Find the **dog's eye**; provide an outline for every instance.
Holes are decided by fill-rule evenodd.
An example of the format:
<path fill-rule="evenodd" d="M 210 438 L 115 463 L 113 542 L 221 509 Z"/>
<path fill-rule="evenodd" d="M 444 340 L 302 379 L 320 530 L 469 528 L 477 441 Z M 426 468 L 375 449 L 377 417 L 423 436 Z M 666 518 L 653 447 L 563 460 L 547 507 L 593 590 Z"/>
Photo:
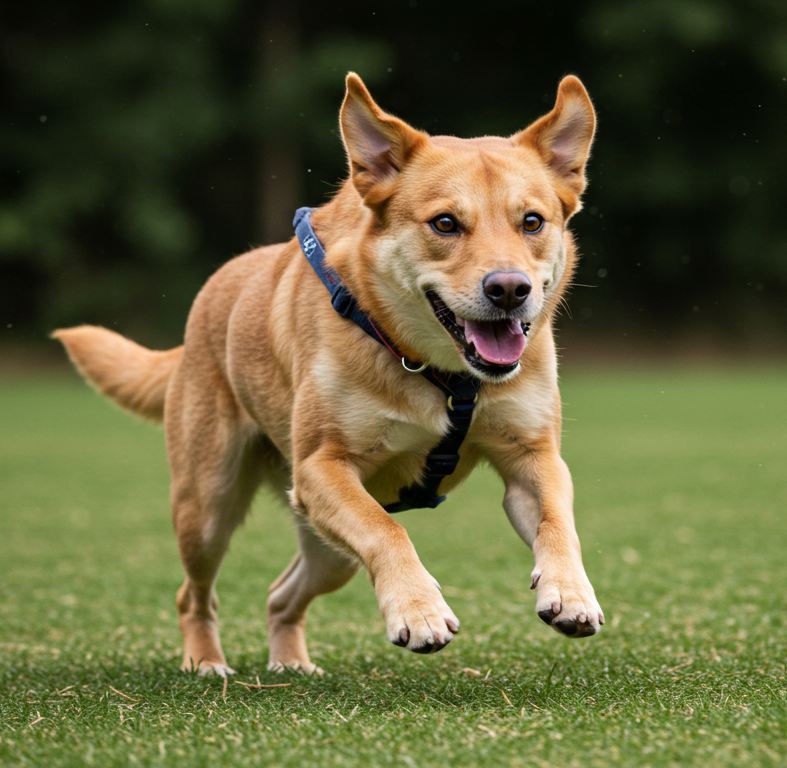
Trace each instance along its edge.
<path fill-rule="evenodd" d="M 522 225 L 525 232 L 532 234 L 537 233 L 543 227 L 544 221 L 542 216 L 534 212 L 530 212 L 524 216 L 523 223 Z"/>
<path fill-rule="evenodd" d="M 449 214 L 444 213 L 437 216 L 429 222 L 433 230 L 440 235 L 448 235 L 457 234 L 459 231 L 459 224 L 456 218 Z"/>

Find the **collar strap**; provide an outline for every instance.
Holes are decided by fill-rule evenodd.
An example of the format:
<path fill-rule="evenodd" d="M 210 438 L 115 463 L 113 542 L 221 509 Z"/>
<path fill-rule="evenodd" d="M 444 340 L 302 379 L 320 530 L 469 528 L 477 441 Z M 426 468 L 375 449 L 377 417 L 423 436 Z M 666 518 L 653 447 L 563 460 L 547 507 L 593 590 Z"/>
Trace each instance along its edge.
<path fill-rule="evenodd" d="M 440 441 L 427 455 L 421 481 L 400 489 L 399 501 L 385 506 L 386 511 L 393 513 L 415 508 L 435 508 L 447 498 L 437 494 L 440 482 L 454 471 L 459 461 L 459 450 L 469 430 L 481 382 L 470 375 L 437 371 L 426 365 L 407 360 L 392 341 L 385 336 L 358 306 L 355 298 L 342 283 L 337 273 L 325 263 L 325 250 L 311 224 L 312 208 L 302 207 L 297 210 L 292 224 L 302 251 L 315 273 L 330 293 L 332 306 L 339 315 L 352 321 L 376 341 L 387 348 L 395 357 L 400 358 L 403 366 L 409 373 L 419 373 L 446 395 L 446 407 L 450 428 Z"/>

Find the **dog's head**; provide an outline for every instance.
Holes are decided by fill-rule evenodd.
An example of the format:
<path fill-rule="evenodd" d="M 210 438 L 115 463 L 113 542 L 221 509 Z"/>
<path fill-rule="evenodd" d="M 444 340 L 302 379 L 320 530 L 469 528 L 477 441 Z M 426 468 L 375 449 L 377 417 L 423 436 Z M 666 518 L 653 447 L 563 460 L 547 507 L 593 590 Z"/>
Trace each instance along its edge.
<path fill-rule="evenodd" d="M 585 184 L 585 169 L 595 128 L 595 113 L 584 86 L 574 75 L 561 80 L 553 110 L 510 138 L 488 137 L 469 139 L 427 135 L 379 109 L 358 75 L 350 74 L 340 117 L 341 129 L 350 164 L 352 184 L 374 216 L 359 248 L 365 264 L 363 286 L 399 340 L 426 362 L 445 370 L 468 370 L 484 380 L 502 381 L 516 374 L 531 325 L 535 328 L 552 312 L 568 279 L 574 248 L 566 224 L 579 207 Z"/>

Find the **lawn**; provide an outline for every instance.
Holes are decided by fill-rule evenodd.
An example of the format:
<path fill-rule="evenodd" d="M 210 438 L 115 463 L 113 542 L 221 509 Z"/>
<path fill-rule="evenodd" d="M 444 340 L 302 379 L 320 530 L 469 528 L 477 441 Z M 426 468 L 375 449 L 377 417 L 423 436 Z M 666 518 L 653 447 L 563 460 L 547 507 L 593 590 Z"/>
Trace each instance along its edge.
<path fill-rule="evenodd" d="M 227 683 L 180 673 L 174 596 L 181 574 L 167 506 L 167 472 L 161 432 L 110 407 L 74 378 L 56 373 L 0 382 L 0 765 L 92 765 L 469 766 L 783 766 L 785 751 L 785 592 L 787 577 L 783 512 L 787 505 L 787 369 L 630 370 L 570 370 L 564 377 L 564 451 L 575 477 L 578 521 L 588 570 L 608 619 L 601 636 L 576 642 L 559 636 L 537 620 L 528 586 L 532 555 L 509 528 L 500 505 L 503 490 L 489 471 L 481 470 L 439 510 L 413 511 L 400 516 L 464 625 L 461 634 L 442 654 L 413 655 L 387 644 L 369 583 L 361 574 L 346 589 L 317 601 L 310 615 L 312 657 L 328 671 L 322 679 L 266 673 L 264 592 L 292 554 L 294 537 L 286 512 L 262 495 L 247 523 L 236 535 L 220 580 L 224 647 L 238 675 Z"/>

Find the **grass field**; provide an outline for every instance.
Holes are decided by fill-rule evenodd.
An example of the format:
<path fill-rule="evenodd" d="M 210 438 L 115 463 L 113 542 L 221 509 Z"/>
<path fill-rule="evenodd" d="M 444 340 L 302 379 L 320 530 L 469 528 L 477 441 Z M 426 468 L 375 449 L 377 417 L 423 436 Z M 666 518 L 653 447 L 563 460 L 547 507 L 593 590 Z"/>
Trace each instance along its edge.
<path fill-rule="evenodd" d="M 225 651 L 239 674 L 227 684 L 180 673 L 174 596 L 181 574 L 167 507 L 167 474 L 161 433 L 105 404 L 74 378 L 5 379 L 0 389 L 0 765 L 202 765 L 593 766 L 777 766 L 785 762 L 785 590 L 787 583 L 784 512 L 787 501 L 787 369 L 577 372 L 564 375 L 565 453 L 575 476 L 578 522 L 588 568 L 609 622 L 597 638 L 571 642 L 538 621 L 528 587 L 531 554 L 509 528 L 499 504 L 503 492 L 489 471 L 481 470 L 440 509 L 402 515 L 428 569 L 439 579 L 464 629 L 444 652 L 423 658 L 387 644 L 370 585 L 362 574 L 343 591 L 317 601 L 310 615 L 312 657 L 328 671 L 320 680 L 265 672 L 264 598 L 267 585 L 292 556 L 293 536 L 287 514 L 263 495 L 235 539 L 220 580 Z M 253 688 L 260 683 L 289 683 L 285 688 Z"/>

